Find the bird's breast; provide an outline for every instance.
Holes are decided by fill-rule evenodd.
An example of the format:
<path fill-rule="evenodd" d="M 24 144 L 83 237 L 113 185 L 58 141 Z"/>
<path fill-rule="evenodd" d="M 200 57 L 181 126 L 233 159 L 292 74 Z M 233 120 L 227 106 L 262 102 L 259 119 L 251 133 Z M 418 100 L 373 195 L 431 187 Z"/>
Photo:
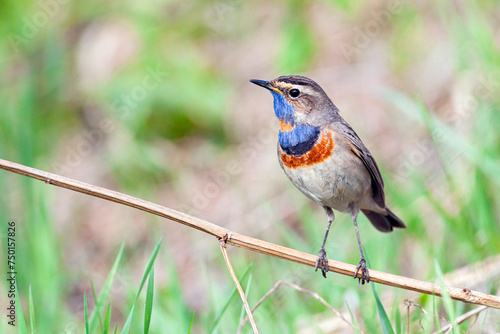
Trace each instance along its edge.
<path fill-rule="evenodd" d="M 360 158 L 352 153 L 346 141 L 338 134 L 325 127 L 320 133 L 317 140 L 308 152 L 301 155 L 289 155 L 279 146 L 278 155 L 281 166 L 289 179 L 300 191 L 313 200 L 322 205 L 330 207 L 341 212 L 349 212 L 350 205 L 370 196 L 371 188 L 370 175 Z"/>
<path fill-rule="evenodd" d="M 286 149 L 281 143 L 285 140 L 280 140 L 281 149 L 280 158 L 284 166 L 288 168 L 294 169 L 311 166 L 322 162 L 331 156 L 335 146 L 332 133 L 326 129 L 320 132 L 319 128 L 314 128 L 318 130 L 314 131 L 310 130 L 308 135 L 303 135 L 302 140 L 291 149 Z M 280 133 L 280 137 L 285 136 L 281 134 L 289 134 L 296 129 L 287 132 L 281 131 Z"/>

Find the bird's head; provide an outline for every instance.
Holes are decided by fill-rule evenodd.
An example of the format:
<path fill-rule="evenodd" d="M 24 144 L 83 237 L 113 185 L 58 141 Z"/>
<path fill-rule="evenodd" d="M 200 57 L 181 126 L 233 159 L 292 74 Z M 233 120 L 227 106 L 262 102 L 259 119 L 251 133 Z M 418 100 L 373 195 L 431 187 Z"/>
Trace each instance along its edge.
<path fill-rule="evenodd" d="M 338 110 L 320 86 L 312 80 L 302 76 L 292 75 L 290 76 L 281 76 L 270 81 L 258 80 L 249 80 L 255 84 L 261 86 L 269 90 L 272 94 L 274 98 L 274 108 L 276 116 L 281 122 L 282 130 L 297 125 L 303 125 L 322 126 L 331 122 L 336 115 Z"/>

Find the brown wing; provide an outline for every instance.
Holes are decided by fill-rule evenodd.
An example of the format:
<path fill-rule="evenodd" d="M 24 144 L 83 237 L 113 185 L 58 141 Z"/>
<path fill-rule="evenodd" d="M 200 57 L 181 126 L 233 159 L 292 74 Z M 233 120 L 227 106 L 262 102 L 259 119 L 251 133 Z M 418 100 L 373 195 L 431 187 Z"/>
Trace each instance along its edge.
<path fill-rule="evenodd" d="M 385 204 L 384 185 L 382 177 L 377 165 L 374 159 L 359 137 L 346 121 L 341 118 L 335 123 L 335 127 L 344 134 L 353 153 L 360 158 L 370 175 L 371 179 L 372 195 L 375 202 L 378 205 L 382 208 L 386 208 Z"/>

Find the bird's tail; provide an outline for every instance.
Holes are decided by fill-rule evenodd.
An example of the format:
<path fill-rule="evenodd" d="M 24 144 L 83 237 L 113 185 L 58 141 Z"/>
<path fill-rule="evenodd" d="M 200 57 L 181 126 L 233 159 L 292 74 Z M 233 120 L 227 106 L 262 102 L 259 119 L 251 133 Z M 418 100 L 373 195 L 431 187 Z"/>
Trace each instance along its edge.
<path fill-rule="evenodd" d="M 373 211 L 365 210 L 361 210 L 370 221 L 379 231 L 386 232 L 391 232 L 395 226 L 395 228 L 406 228 L 406 225 L 390 210 L 386 207 L 387 215 L 380 214 Z"/>

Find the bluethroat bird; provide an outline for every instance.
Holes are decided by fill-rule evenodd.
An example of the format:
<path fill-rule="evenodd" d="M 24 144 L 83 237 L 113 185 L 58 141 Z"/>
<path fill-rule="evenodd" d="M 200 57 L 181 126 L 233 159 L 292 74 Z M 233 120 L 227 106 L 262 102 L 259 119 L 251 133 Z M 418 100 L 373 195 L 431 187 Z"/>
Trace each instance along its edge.
<path fill-rule="evenodd" d="M 316 271 L 320 268 L 325 279 L 328 268 L 328 260 L 326 256 L 325 245 L 331 225 L 335 217 L 332 209 L 349 214 L 354 224 L 361 258 L 355 272 L 354 279 L 361 270 L 359 279 L 362 284 L 371 281 L 362 247 L 357 222 L 357 217 L 360 209 L 379 231 L 389 232 L 396 228 L 406 228 L 406 225 L 385 205 L 384 185 L 380 172 L 373 157 L 353 129 L 339 114 L 339 110 L 319 85 L 311 79 L 301 76 L 293 75 L 279 77 L 271 81 L 255 80 L 250 81 L 269 90 L 274 97 L 274 111 L 281 124 L 278 139 L 278 156 L 280 165 L 291 182 L 305 195 L 322 206 L 328 219 L 326 231 L 315 267 Z"/>

